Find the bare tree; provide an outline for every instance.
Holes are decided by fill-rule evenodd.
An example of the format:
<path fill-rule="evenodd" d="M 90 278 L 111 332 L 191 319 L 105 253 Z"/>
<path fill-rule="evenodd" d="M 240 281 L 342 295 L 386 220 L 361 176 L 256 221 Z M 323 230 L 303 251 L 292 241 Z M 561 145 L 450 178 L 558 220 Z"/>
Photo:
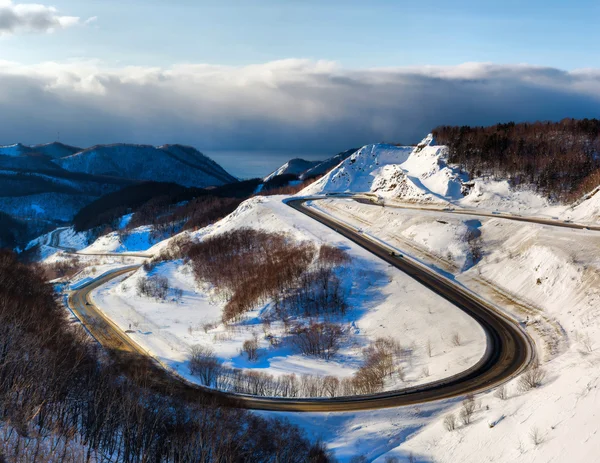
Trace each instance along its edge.
<path fill-rule="evenodd" d="M 337 353 L 344 331 L 338 324 L 325 322 L 323 323 L 312 323 L 308 326 L 296 325 L 292 331 L 293 336 L 292 342 L 304 355 L 320 357 L 320 358 L 329 359 Z"/>
<path fill-rule="evenodd" d="M 254 361 L 258 359 L 258 342 L 256 338 L 252 338 L 247 340 L 243 343 L 242 351 L 246 353 L 250 361 Z"/>
<path fill-rule="evenodd" d="M 447 431 L 454 431 L 456 428 L 456 418 L 454 414 L 449 414 L 444 417 L 443 424 Z"/>
<path fill-rule="evenodd" d="M 537 446 L 541 444 L 545 441 L 545 436 L 540 432 L 539 428 L 535 427 L 532 427 L 529 433 L 529 436 L 532 442 L 535 446 Z"/>
<path fill-rule="evenodd" d="M 456 347 L 461 346 L 462 342 L 460 334 L 458 332 L 454 332 L 452 335 L 451 339 L 452 345 Z"/>
<path fill-rule="evenodd" d="M 519 377 L 518 384 L 519 389 L 523 392 L 526 392 L 532 389 L 537 388 L 541 386 L 546 376 L 546 372 L 540 365 L 536 363 L 529 369 Z"/>
<path fill-rule="evenodd" d="M 506 400 L 508 397 L 507 389 L 505 385 L 502 385 L 496 390 L 494 394 L 495 396 L 496 397 L 502 400 Z"/>
<path fill-rule="evenodd" d="M 469 394 L 466 398 L 462 403 L 462 408 L 460 412 L 460 418 L 463 424 L 466 425 L 470 424 L 472 416 L 475 410 L 475 400 L 473 394 Z"/>
<path fill-rule="evenodd" d="M 217 382 L 222 369 L 221 362 L 216 356 L 212 348 L 199 345 L 195 345 L 190 348 L 190 373 L 200 378 L 203 384 L 207 386 L 212 386 Z"/>

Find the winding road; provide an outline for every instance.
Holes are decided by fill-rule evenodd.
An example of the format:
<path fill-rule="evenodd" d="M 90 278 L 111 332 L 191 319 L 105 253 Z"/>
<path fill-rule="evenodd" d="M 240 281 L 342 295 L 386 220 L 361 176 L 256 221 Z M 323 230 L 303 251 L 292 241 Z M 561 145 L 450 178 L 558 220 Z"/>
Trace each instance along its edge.
<path fill-rule="evenodd" d="M 277 398 L 259 397 L 215 391 L 189 382 L 164 368 L 158 361 L 153 360 L 150 374 L 159 382 L 169 381 L 184 389 L 186 393 L 207 395 L 223 404 L 251 409 L 278 411 L 333 412 L 364 410 L 410 405 L 460 396 L 493 388 L 520 374 L 534 360 L 535 352 L 532 340 L 518 324 L 487 302 L 458 284 L 438 274 L 427 267 L 407 258 L 391 254 L 390 250 L 380 243 L 371 240 L 347 226 L 327 216 L 307 207 L 304 203 L 315 198 L 304 198 L 286 202 L 289 206 L 339 233 L 410 276 L 423 285 L 449 301 L 477 321 L 485 331 L 487 338 L 487 348 L 485 354 L 476 365 L 460 373 L 445 379 L 413 387 L 362 396 L 327 398 Z M 87 285 L 72 292 L 68 299 L 69 306 L 94 338 L 116 355 L 140 354 L 146 358 L 149 354 L 136 343 L 92 303 L 89 296 L 94 289 L 128 272 L 135 270 L 138 266 L 131 266 L 105 274 Z"/>

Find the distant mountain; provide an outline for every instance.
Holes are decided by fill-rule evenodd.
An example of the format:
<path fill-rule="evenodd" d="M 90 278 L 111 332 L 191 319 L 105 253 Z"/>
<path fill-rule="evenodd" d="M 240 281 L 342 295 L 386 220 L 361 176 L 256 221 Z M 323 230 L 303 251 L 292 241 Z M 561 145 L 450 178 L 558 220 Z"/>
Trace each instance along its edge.
<path fill-rule="evenodd" d="M 289 176 L 295 176 L 295 179 L 305 180 L 324 175 L 343 161 L 359 150 L 354 148 L 349 150 L 339 153 L 334 156 L 323 161 L 308 161 L 303 159 L 297 158 L 292 159 L 284 164 L 276 170 L 263 179 L 264 182 L 272 181 L 278 177 Z"/>
<path fill-rule="evenodd" d="M 299 175 L 300 179 L 304 180 L 315 177 L 319 176 L 324 175 L 343 161 L 349 157 L 353 154 L 359 149 L 353 148 L 340 153 L 324 161 L 318 163 L 314 166 L 304 171 Z"/>
<path fill-rule="evenodd" d="M 71 172 L 78 172 L 99 175 L 107 175 L 117 177 L 140 180 L 147 180 L 178 183 L 185 186 L 202 187 L 221 185 L 228 183 L 235 182 L 236 178 L 229 174 L 215 162 L 192 147 L 177 145 L 166 145 L 158 147 L 148 145 L 115 144 L 95 146 L 55 161 L 59 166 Z"/>
<path fill-rule="evenodd" d="M 52 143 L 32 146 L 31 149 L 33 153 L 37 153 L 45 155 L 52 159 L 57 159 L 69 156 L 81 151 L 82 149 L 78 147 L 71 146 L 63 144 L 59 142 L 54 142 Z"/>
<path fill-rule="evenodd" d="M 293 175 L 300 176 L 304 172 L 316 166 L 322 162 L 320 161 L 308 161 L 303 159 L 297 158 L 292 159 L 264 178 L 264 182 L 267 182 L 278 176 L 285 175 Z"/>
<path fill-rule="evenodd" d="M 203 188 L 220 186 L 238 182 L 236 178 L 227 173 L 221 166 L 192 147 L 180 145 L 153 146 L 124 144 L 102 145 L 84 149 L 56 142 L 42 145 L 27 146 L 19 143 L 0 147 L 0 211 L 10 215 L 17 221 L 23 221 L 31 230 L 38 230 L 70 222 L 79 210 L 99 197 L 145 181 L 170 182 L 189 187 Z"/>
<path fill-rule="evenodd" d="M 0 155 L 17 157 L 18 156 L 22 156 L 35 154 L 39 154 L 47 156 L 52 159 L 55 159 L 68 156 L 81 151 L 81 148 L 76 147 L 63 144 L 59 142 L 29 146 L 19 143 L 11 145 L 0 146 Z"/>

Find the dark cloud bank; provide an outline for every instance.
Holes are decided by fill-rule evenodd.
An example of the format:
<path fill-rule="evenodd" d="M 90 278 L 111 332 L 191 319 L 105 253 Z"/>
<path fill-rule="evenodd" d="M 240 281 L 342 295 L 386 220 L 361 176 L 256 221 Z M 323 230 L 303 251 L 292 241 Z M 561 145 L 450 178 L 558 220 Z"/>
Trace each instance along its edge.
<path fill-rule="evenodd" d="M 300 60 L 285 61 L 236 68 L 201 65 L 179 66 L 171 69 L 141 68 L 104 69 L 92 63 L 46 64 L 30 67 L 0 62 L 0 144 L 17 142 L 38 143 L 55 140 L 59 131 L 62 141 L 84 147 L 97 143 L 128 142 L 158 144 L 173 142 L 191 144 L 211 155 L 221 151 L 266 153 L 334 153 L 350 147 L 381 141 L 412 143 L 422 138 L 430 129 L 439 124 L 484 125 L 504 121 L 551 120 L 600 116 L 600 70 L 568 72 L 550 68 L 469 64 L 459 66 L 362 70 L 344 70 L 331 63 Z"/>

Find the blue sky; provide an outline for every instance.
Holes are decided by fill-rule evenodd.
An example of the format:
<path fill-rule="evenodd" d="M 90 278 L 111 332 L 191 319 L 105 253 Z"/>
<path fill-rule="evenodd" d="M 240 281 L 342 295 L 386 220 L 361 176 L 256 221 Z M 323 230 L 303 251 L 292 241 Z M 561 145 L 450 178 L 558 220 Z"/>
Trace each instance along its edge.
<path fill-rule="evenodd" d="M 502 63 L 527 63 L 569 69 L 600 66 L 600 55 L 593 50 L 593 44 L 600 42 L 600 31 L 589 19 L 600 17 L 600 2 L 583 0 L 575 1 L 478 1 L 308 0 L 218 0 L 52 0 L 61 13 L 83 18 L 98 17 L 93 27 L 76 27 L 51 36 L 29 34 L 0 41 L 1 58 L 30 63 L 51 59 L 92 58 L 114 63 L 153 66 L 166 66 L 181 62 L 196 62 L 233 65 L 257 63 L 292 57 L 333 60 L 352 68 L 435 64 L 449 65 L 472 61 Z"/>
<path fill-rule="evenodd" d="M 181 143 L 192 145 L 215 158 L 240 177 L 266 173 L 296 155 L 309 159 L 324 158 L 349 148 L 377 142 L 415 143 L 439 124 L 483 125 L 509 121 L 553 120 L 600 116 L 600 33 L 593 20 L 600 16 L 600 1 L 447 1 L 235 0 L 60 0 L 34 5 L 24 0 L 0 0 L 0 144 L 20 142 L 31 144 L 54 141 L 60 131 L 61 141 L 79 146 L 119 142 L 152 144 Z"/>

